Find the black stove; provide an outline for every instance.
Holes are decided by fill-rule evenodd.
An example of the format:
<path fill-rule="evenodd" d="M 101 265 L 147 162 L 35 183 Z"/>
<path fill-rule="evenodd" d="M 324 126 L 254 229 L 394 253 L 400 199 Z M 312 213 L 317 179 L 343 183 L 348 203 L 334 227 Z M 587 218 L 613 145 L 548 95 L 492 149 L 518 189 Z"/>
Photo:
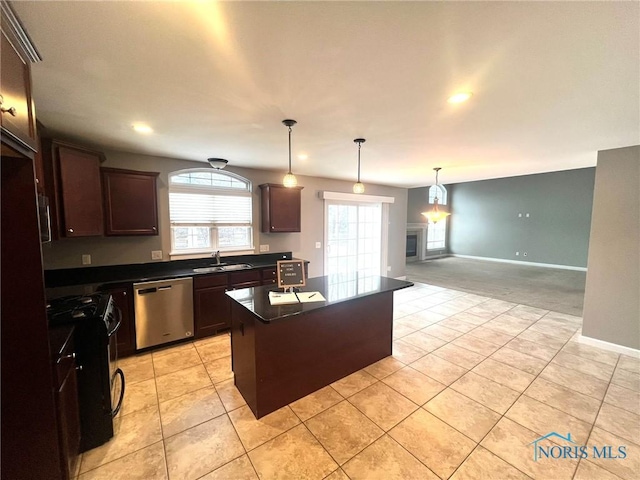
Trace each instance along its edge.
<path fill-rule="evenodd" d="M 108 302 L 108 295 L 96 294 L 91 295 L 79 296 L 67 296 L 51 300 L 47 304 L 47 312 L 50 326 L 56 326 L 64 324 L 73 323 L 80 319 L 94 319 L 97 315 L 98 311 L 102 312 L 106 309 Z"/>
<path fill-rule="evenodd" d="M 80 451 L 85 451 L 106 443 L 113 435 L 113 417 L 119 412 L 124 396 L 125 383 L 123 371 L 117 366 L 117 332 L 120 326 L 121 314 L 109 294 L 96 293 L 82 296 L 68 296 L 50 300 L 47 304 L 47 313 L 50 327 L 68 324 L 74 324 L 74 339 L 76 351 L 76 362 L 78 366 L 78 398 L 81 428 Z"/>

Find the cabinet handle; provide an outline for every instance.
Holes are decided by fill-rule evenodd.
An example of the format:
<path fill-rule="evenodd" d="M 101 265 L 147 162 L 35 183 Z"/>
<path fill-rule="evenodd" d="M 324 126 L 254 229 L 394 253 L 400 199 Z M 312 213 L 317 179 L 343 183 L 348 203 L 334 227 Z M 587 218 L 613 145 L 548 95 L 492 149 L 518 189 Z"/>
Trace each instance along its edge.
<path fill-rule="evenodd" d="M 275 230 L 275 226 L 271 226 L 272 231 L 274 228 Z"/>
<path fill-rule="evenodd" d="M 73 233 L 75 231 L 71 228 L 69 228 L 68 231 L 69 233 Z"/>
<path fill-rule="evenodd" d="M 10 115 L 15 117 L 17 115 L 17 111 L 15 107 L 11 107 L 7 109 L 3 107 L 0 107 L 0 109 L 2 112 L 3 113 L 9 113 Z"/>
<path fill-rule="evenodd" d="M 77 371 L 81 371 L 83 370 L 83 366 L 82 365 L 78 365 L 77 367 L 76 365 L 76 369 Z"/>
<path fill-rule="evenodd" d="M 154 232 L 158 230 L 157 229 L 154 225 L 154 227 L 152 227 L 152 229 Z"/>
<path fill-rule="evenodd" d="M 62 356 L 61 360 L 62 359 L 74 359 L 76 358 L 76 354 L 74 351 L 73 353 L 66 355 Z"/>
<path fill-rule="evenodd" d="M 0 111 L 3 113 L 8 113 L 13 116 L 15 117 L 17 115 L 17 111 L 15 107 L 5 108 L 1 106 L 4 102 L 4 99 L 2 95 L 0 95 Z"/>

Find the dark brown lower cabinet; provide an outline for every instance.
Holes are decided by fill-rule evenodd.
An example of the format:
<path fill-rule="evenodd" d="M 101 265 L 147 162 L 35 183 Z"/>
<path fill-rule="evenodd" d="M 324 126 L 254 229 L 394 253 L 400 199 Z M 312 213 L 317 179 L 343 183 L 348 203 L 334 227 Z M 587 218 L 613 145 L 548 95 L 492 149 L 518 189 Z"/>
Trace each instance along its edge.
<path fill-rule="evenodd" d="M 214 274 L 194 277 L 194 338 L 201 338 L 214 335 L 219 331 L 230 327 L 230 306 L 229 299 L 225 294 L 228 287 L 228 274 Z"/>
<path fill-rule="evenodd" d="M 75 361 L 74 327 L 69 325 L 54 328 L 50 330 L 50 344 L 52 355 L 54 378 L 55 400 L 57 413 L 60 456 L 64 479 L 74 479 L 79 458 L 80 437 L 81 435 L 79 413 L 77 375 L 77 365 Z"/>
<path fill-rule="evenodd" d="M 134 313 L 133 298 L 133 290 L 131 284 L 117 286 L 110 286 L 105 288 L 101 288 L 101 291 L 111 294 L 115 304 L 121 310 L 121 324 L 117 332 L 117 342 L 118 356 L 123 357 L 133 355 L 136 350 Z"/>
<path fill-rule="evenodd" d="M 61 436 L 61 450 L 63 465 L 67 472 L 67 479 L 73 479 L 79 457 L 80 429 L 78 395 L 77 376 L 74 363 L 73 367 L 69 369 L 65 378 L 57 391 L 59 428 Z"/>
<path fill-rule="evenodd" d="M 266 268 L 261 270 L 261 275 L 262 285 L 269 285 L 274 284 L 274 286 L 277 282 L 277 273 L 276 268 Z"/>

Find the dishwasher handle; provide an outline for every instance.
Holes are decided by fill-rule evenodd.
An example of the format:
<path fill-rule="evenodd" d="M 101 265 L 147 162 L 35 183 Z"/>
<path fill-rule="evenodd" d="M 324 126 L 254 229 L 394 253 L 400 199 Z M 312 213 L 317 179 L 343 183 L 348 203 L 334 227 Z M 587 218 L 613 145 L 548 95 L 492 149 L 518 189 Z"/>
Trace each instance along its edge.
<path fill-rule="evenodd" d="M 143 295 L 157 292 L 158 290 L 158 288 L 154 287 L 150 288 L 136 290 L 138 295 Z"/>

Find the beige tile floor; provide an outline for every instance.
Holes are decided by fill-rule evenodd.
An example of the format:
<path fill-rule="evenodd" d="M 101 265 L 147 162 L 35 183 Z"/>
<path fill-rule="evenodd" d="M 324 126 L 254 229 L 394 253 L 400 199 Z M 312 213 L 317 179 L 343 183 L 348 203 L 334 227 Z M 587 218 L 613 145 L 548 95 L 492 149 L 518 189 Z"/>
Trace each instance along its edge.
<path fill-rule="evenodd" d="M 230 336 L 223 335 L 121 360 L 127 381 L 125 403 L 115 422 L 116 434 L 109 443 L 83 454 L 77 479 L 208 479 L 448 479 L 638 479 L 640 470 L 640 360 L 577 343 L 582 318 L 422 284 L 395 293 L 394 354 L 257 421 L 234 386 L 230 366 Z M 553 431 L 571 435 L 577 445 L 626 447 L 626 458 L 550 459 L 534 461 L 532 441 Z"/>

